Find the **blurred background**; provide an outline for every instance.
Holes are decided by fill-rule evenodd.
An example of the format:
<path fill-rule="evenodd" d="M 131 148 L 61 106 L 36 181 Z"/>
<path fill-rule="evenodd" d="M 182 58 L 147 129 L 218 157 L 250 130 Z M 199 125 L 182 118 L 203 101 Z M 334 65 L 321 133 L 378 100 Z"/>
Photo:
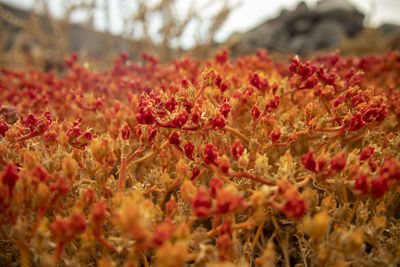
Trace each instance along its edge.
<path fill-rule="evenodd" d="M 161 62 L 167 62 L 186 54 L 201 58 L 212 56 L 218 49 L 229 48 L 232 57 L 254 53 L 257 49 L 265 48 L 275 57 L 286 58 L 293 53 L 308 56 L 318 52 L 323 53 L 338 49 L 345 55 L 358 55 L 375 52 L 382 53 L 388 49 L 400 49 L 400 0 L 310 0 L 306 1 L 284 0 L 94 0 L 0 0 L 0 67 L 15 68 L 40 68 L 46 71 L 53 70 L 62 71 L 64 67 L 64 58 L 75 52 L 87 61 L 100 68 L 108 66 L 117 55 L 124 51 L 134 60 L 139 60 L 143 52 L 158 56 Z"/>

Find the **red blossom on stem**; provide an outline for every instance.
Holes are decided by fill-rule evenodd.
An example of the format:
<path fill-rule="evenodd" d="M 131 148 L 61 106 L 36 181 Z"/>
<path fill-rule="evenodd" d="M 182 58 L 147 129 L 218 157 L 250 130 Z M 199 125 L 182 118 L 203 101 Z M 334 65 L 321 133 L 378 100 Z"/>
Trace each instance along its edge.
<path fill-rule="evenodd" d="M 228 50 L 225 49 L 221 51 L 216 53 L 214 57 L 215 61 L 220 64 L 222 65 L 223 64 L 228 61 L 229 57 L 230 54 Z"/>
<path fill-rule="evenodd" d="M 379 177 L 379 178 L 371 180 L 371 193 L 374 197 L 378 199 L 383 197 L 386 192 L 389 188 L 388 181 L 388 179 L 384 177 Z"/>
<path fill-rule="evenodd" d="M 261 115 L 261 111 L 259 109 L 255 104 L 251 110 L 251 112 L 253 120 L 257 120 L 260 116 Z"/>
<path fill-rule="evenodd" d="M 153 124 L 157 121 L 156 120 L 153 109 L 151 108 L 146 104 L 139 106 L 138 111 L 137 115 L 136 113 L 136 118 L 139 123 L 142 124 Z"/>
<path fill-rule="evenodd" d="M 175 146 L 180 147 L 180 139 L 179 134 L 175 131 L 170 135 L 169 139 L 169 143 L 173 145 L 177 145 Z"/>
<path fill-rule="evenodd" d="M 359 174 L 355 179 L 354 189 L 364 195 L 368 194 L 370 186 L 370 179 L 369 175 L 365 174 Z"/>
<path fill-rule="evenodd" d="M 171 198 L 165 205 L 165 212 L 166 216 L 171 218 L 176 214 L 178 206 L 178 204 L 175 199 L 176 198 L 172 197 Z"/>
<path fill-rule="evenodd" d="M 348 131 L 352 132 L 360 129 L 365 126 L 365 122 L 362 119 L 361 113 L 360 115 L 359 113 L 355 115 L 350 119 L 350 124 L 348 128 Z"/>
<path fill-rule="evenodd" d="M 268 112 L 271 112 L 277 109 L 280 103 L 280 99 L 279 96 L 274 96 L 273 98 L 269 100 L 268 104 L 267 104 L 265 109 L 267 113 Z"/>
<path fill-rule="evenodd" d="M 301 160 L 305 168 L 310 171 L 316 172 L 316 162 L 313 150 L 310 150 L 309 152 L 301 157 Z"/>
<path fill-rule="evenodd" d="M 232 152 L 232 156 L 236 159 L 240 159 L 238 158 L 243 154 L 244 148 L 240 141 L 241 140 L 236 139 L 232 145 L 231 152 Z"/>
<path fill-rule="evenodd" d="M 284 206 L 281 209 L 281 210 L 288 218 L 292 218 L 297 219 L 302 217 L 305 212 L 307 208 L 307 205 L 305 200 L 301 198 L 297 197 L 298 198 L 292 198 L 285 202 Z"/>
<path fill-rule="evenodd" d="M 86 223 L 83 215 L 79 214 L 74 214 L 69 218 L 65 218 L 67 219 L 62 218 L 56 219 L 50 226 L 53 235 L 57 242 L 57 246 L 55 254 L 55 259 L 57 263 L 59 262 L 63 249 L 66 244 L 74 239 L 78 233 L 84 231 L 86 228 Z"/>
<path fill-rule="evenodd" d="M 173 96 L 170 100 L 165 103 L 165 107 L 169 112 L 173 112 L 178 104 L 178 102 L 176 101 L 174 97 Z"/>
<path fill-rule="evenodd" d="M 398 181 L 399 183 L 400 181 L 400 165 L 398 161 L 392 158 L 390 159 L 385 161 L 382 166 L 379 173 L 380 176 L 389 179 L 393 179 Z"/>
<path fill-rule="evenodd" d="M 184 145 L 184 150 L 186 157 L 187 157 L 192 160 L 194 160 L 193 154 L 195 146 L 194 148 L 194 145 L 190 142 L 189 142 Z"/>
<path fill-rule="evenodd" d="M 246 203 L 245 203 L 242 195 L 227 188 L 223 189 L 223 188 L 216 191 L 216 197 L 215 197 L 217 205 L 216 207 L 216 211 L 220 214 L 224 214 L 235 211 L 239 209 L 242 210 L 246 208 L 247 207 Z"/>
<path fill-rule="evenodd" d="M 224 187 L 224 182 L 223 184 L 222 180 L 217 177 L 212 177 L 209 183 L 209 191 L 210 195 L 214 198 L 216 197 L 218 191 Z"/>
<path fill-rule="evenodd" d="M 4 120 L 0 120 L 0 135 L 3 137 L 5 137 L 5 133 L 9 130 L 10 127 L 8 125 Z"/>
<path fill-rule="evenodd" d="M 365 148 L 364 148 L 361 153 L 360 156 L 360 161 L 363 161 L 371 158 L 374 154 L 374 147 L 370 146 L 369 146 Z"/>
<path fill-rule="evenodd" d="M 200 169 L 197 165 L 194 169 L 193 167 L 192 174 L 192 175 L 190 179 L 191 181 L 195 179 L 200 173 Z"/>
<path fill-rule="evenodd" d="M 225 117 L 223 118 L 227 118 L 230 112 L 230 107 L 228 103 L 226 101 L 225 103 L 221 105 L 220 109 L 220 113 Z"/>
<path fill-rule="evenodd" d="M 125 141 L 129 139 L 130 135 L 130 128 L 128 124 L 126 124 L 122 127 L 121 132 L 121 138 Z"/>
<path fill-rule="evenodd" d="M 220 235 L 217 240 L 217 247 L 218 255 L 221 261 L 224 261 L 228 259 L 229 257 L 230 251 L 232 247 L 232 238 L 227 234 L 223 234 L 225 235 Z"/>
<path fill-rule="evenodd" d="M 220 169 L 224 174 L 228 174 L 230 167 L 230 163 L 229 159 L 225 156 L 223 156 L 218 162 L 218 166 Z"/>
<path fill-rule="evenodd" d="M 204 162 L 207 164 L 212 164 L 217 165 L 218 152 L 216 147 L 214 145 L 210 144 L 209 144 L 205 146 L 204 151 Z"/>
<path fill-rule="evenodd" d="M 290 66 L 289 67 L 290 72 L 297 74 L 301 76 L 303 80 L 305 80 L 312 75 L 313 75 L 316 69 L 314 66 L 311 66 L 307 63 L 301 63 L 299 58 L 297 55 L 292 58 L 292 62 Z"/>
<path fill-rule="evenodd" d="M 224 116 L 222 116 L 219 112 L 217 115 L 213 117 L 211 121 L 211 125 L 212 129 L 222 129 L 226 126 L 226 122 Z"/>
<path fill-rule="evenodd" d="M 331 159 L 330 164 L 331 169 L 338 171 L 340 171 L 344 169 L 346 165 L 346 156 L 344 152 L 341 152 L 339 153 Z"/>
<path fill-rule="evenodd" d="M 275 143 L 279 141 L 280 139 L 281 133 L 280 128 L 276 127 L 278 128 L 273 128 L 275 129 L 271 132 L 270 137 L 272 142 Z"/>
<path fill-rule="evenodd" d="M 211 200 L 207 192 L 201 189 L 197 192 L 197 193 L 193 201 L 193 208 L 196 216 L 199 217 L 208 217 L 212 214 L 211 207 Z"/>
<path fill-rule="evenodd" d="M 283 179 L 277 182 L 278 190 L 278 194 L 282 197 L 284 202 L 283 204 L 273 203 L 276 208 L 282 212 L 289 218 L 297 219 L 303 216 L 306 211 L 307 207 L 307 203 L 300 195 L 296 187 L 290 185 L 286 179 Z"/>
<path fill-rule="evenodd" d="M 177 128 L 181 128 L 185 125 L 189 118 L 188 112 L 184 111 L 175 116 L 175 117 L 172 121 L 172 125 Z"/>
<path fill-rule="evenodd" d="M 171 237 L 175 228 L 170 218 L 166 218 L 164 222 L 160 224 L 157 225 L 154 230 L 154 234 L 152 242 L 153 242 L 156 247 L 158 247 L 160 246 Z"/>
<path fill-rule="evenodd" d="M 7 164 L 3 171 L 2 176 L 2 180 L 3 184 L 7 185 L 8 189 L 9 196 L 11 197 L 13 193 L 15 186 L 19 178 L 19 173 L 18 175 L 17 169 L 14 164 Z"/>
<path fill-rule="evenodd" d="M 257 88 L 258 89 L 264 91 L 268 89 L 269 88 L 269 84 L 267 79 L 260 79 L 259 75 L 256 73 L 252 73 L 254 74 L 249 74 L 249 80 L 250 84 Z"/>

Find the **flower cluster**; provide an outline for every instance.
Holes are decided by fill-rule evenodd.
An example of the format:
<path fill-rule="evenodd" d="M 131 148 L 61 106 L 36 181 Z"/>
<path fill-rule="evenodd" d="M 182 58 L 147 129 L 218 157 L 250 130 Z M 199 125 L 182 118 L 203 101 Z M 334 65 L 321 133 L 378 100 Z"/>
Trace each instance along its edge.
<path fill-rule="evenodd" d="M 144 53 L 142 62 L 131 61 L 126 53 L 122 54 L 108 70 L 98 71 L 74 54 L 66 60 L 67 72 L 57 75 L 51 72 L 2 70 L 0 78 L 0 260 L 4 265 L 47 266 L 97 265 L 102 266 L 292 266 L 296 265 L 319 266 L 375 265 L 390 266 L 400 264 L 399 218 L 400 152 L 400 54 L 396 52 L 360 57 L 342 57 L 337 52 L 304 60 L 295 55 L 291 61 L 275 62 L 266 51 L 232 60 L 225 49 L 203 63 L 188 56 L 163 65 L 153 56 Z"/>

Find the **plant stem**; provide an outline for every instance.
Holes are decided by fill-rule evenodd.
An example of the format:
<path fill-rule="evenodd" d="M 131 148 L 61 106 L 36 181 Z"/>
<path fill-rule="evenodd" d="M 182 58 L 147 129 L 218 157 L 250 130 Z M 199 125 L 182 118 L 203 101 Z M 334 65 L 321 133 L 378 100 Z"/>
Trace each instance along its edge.
<path fill-rule="evenodd" d="M 35 137 L 39 135 L 39 133 L 35 131 L 31 132 L 28 134 L 27 135 L 16 138 L 16 141 L 24 141 L 31 138 Z"/>
<path fill-rule="evenodd" d="M 153 157 L 153 156 L 157 155 L 158 152 L 154 151 L 153 151 L 149 153 L 143 157 L 135 161 L 133 161 L 133 164 L 137 164 L 142 162 Z M 169 144 L 169 141 L 168 140 L 164 142 L 160 147 L 161 149 L 165 147 L 165 146 Z"/>
<path fill-rule="evenodd" d="M 20 253 L 21 258 L 20 261 L 20 266 L 23 267 L 29 267 L 29 252 L 26 246 L 23 242 L 19 241 L 17 241 Z"/>
<path fill-rule="evenodd" d="M 267 181 L 259 177 L 255 176 L 254 176 L 250 173 L 246 171 L 240 171 L 238 172 L 230 172 L 229 175 L 231 177 L 242 177 L 255 181 L 259 182 L 266 185 L 272 185 L 275 183 L 268 181 Z"/>
<path fill-rule="evenodd" d="M 140 145 L 135 151 L 126 161 L 127 164 L 135 158 L 139 153 L 143 152 L 145 146 L 144 145 Z"/>
<path fill-rule="evenodd" d="M 327 127 L 315 128 L 314 131 L 320 131 L 331 132 L 340 131 L 344 129 L 344 126 L 339 126 L 337 127 Z"/>
<path fill-rule="evenodd" d="M 96 235 L 96 237 L 97 241 L 103 245 L 105 247 L 112 252 L 115 252 L 116 251 L 114 247 L 108 243 L 106 239 L 105 239 L 100 235 Z"/>
<path fill-rule="evenodd" d="M 120 192 L 125 189 L 125 183 L 124 179 L 126 166 L 127 160 L 125 157 L 121 157 L 121 165 L 119 173 L 118 187 L 118 191 Z"/>
<path fill-rule="evenodd" d="M 351 222 L 353 219 L 355 215 L 357 209 L 359 205 L 361 200 L 361 196 L 358 196 L 358 197 L 354 206 L 353 207 L 352 212 L 348 220 L 348 222 Z"/>
<path fill-rule="evenodd" d="M 258 228 L 255 236 L 252 242 L 252 245 L 253 249 L 254 249 L 256 245 L 262 230 L 267 219 L 266 216 L 261 223 Z"/>
<path fill-rule="evenodd" d="M 64 242 L 59 242 L 57 245 L 55 253 L 55 262 L 58 263 L 59 263 L 61 256 L 64 246 Z"/>
<path fill-rule="evenodd" d="M 237 130 L 227 125 L 223 128 L 226 130 L 236 135 L 241 138 L 245 141 L 248 146 L 249 143 L 249 139 L 244 135 Z"/>

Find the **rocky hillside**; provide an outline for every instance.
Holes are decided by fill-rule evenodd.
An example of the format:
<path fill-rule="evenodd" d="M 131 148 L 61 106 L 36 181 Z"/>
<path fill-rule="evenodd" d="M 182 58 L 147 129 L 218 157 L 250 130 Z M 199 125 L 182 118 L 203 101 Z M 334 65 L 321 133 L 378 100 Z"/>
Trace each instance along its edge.
<path fill-rule="evenodd" d="M 356 7 L 346 0 L 322 0 L 317 3 L 315 8 L 308 7 L 306 3 L 302 2 L 292 11 L 283 10 L 278 17 L 268 20 L 260 25 L 249 31 L 241 34 L 235 34 L 229 39 L 228 43 L 234 56 L 245 53 L 250 53 L 259 48 L 265 48 L 272 51 L 287 52 L 294 52 L 303 55 L 308 54 L 323 49 L 341 45 L 343 38 L 352 38 L 363 30 L 364 14 L 359 11 Z"/>

